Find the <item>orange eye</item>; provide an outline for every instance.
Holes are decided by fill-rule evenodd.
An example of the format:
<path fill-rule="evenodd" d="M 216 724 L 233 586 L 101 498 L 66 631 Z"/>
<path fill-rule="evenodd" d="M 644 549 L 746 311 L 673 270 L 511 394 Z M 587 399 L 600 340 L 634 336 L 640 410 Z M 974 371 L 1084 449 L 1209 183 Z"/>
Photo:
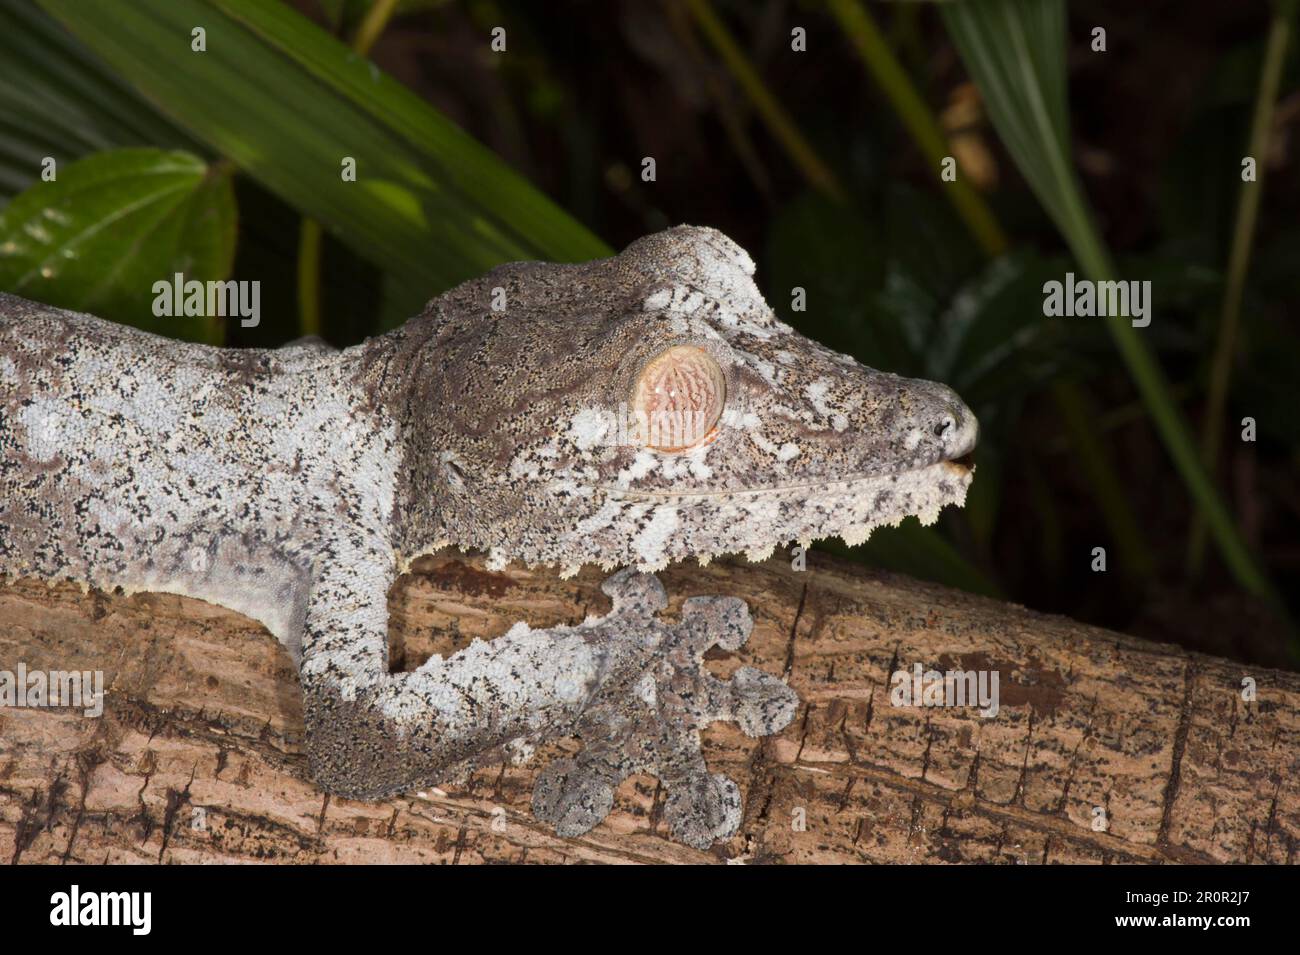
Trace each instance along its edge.
<path fill-rule="evenodd" d="M 652 359 L 643 370 L 634 392 L 633 406 L 643 445 L 660 451 L 679 451 L 686 450 L 712 438 L 725 403 L 725 379 L 716 361 L 702 348 L 691 346 L 674 346 Z"/>

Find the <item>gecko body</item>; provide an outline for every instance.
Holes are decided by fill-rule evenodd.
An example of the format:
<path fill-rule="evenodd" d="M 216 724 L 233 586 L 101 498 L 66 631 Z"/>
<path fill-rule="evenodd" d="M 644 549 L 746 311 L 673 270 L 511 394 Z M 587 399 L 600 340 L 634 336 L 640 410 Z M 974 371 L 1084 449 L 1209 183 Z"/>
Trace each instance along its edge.
<path fill-rule="evenodd" d="M 583 750 L 542 770 L 533 809 L 565 835 L 581 834 L 604 818 L 620 781 L 638 771 L 657 775 L 669 791 L 664 815 L 677 838 L 702 847 L 735 831 L 741 815 L 736 784 L 707 770 L 699 748 L 699 728 L 729 718 L 755 737 L 778 731 L 792 720 L 798 699 L 781 680 L 750 667 L 717 681 L 701 662 L 710 647 L 739 648 L 752 626 L 743 601 L 692 597 L 675 623 L 657 617 L 667 600 L 653 573 L 671 561 L 737 552 L 763 559 L 777 546 L 838 535 L 853 543 L 911 513 L 932 522 L 943 506 L 964 501 L 978 426 L 967 408 L 946 386 L 877 372 L 810 341 L 776 319 L 752 282 L 753 264 L 742 249 L 713 229 L 681 227 L 641 239 L 614 258 L 577 265 L 524 263 L 500 267 L 441 296 L 399 329 L 341 352 L 311 344 L 266 351 L 219 349 L 173 341 L 0 294 L 0 575 L 75 580 L 98 588 L 181 593 L 228 607 L 263 622 L 299 663 L 310 771 L 324 789 L 362 799 L 413 790 L 504 759 L 522 759 L 547 738 L 579 735 Z M 387 592 L 412 559 L 451 544 L 485 551 L 493 568 L 515 561 L 571 574 L 586 562 L 621 571 L 604 583 L 613 610 L 575 626 L 534 630 L 520 623 L 503 636 L 399 674 L 387 672 Z"/>

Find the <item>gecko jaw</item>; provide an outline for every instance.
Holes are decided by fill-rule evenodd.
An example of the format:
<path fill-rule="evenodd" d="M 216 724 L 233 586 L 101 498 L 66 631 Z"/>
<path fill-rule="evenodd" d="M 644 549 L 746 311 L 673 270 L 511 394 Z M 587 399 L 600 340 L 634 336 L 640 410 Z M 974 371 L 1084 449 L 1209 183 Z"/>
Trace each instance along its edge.
<path fill-rule="evenodd" d="M 948 470 L 954 479 L 968 478 L 974 473 L 973 452 L 954 459 L 947 459 L 903 471 L 853 475 L 845 478 L 755 487 L 726 488 L 717 490 L 670 491 L 666 490 L 639 490 L 607 486 L 598 487 L 599 491 L 610 496 L 631 501 L 647 501 L 657 503 L 688 503 L 693 500 L 733 498 L 739 496 L 781 495 L 785 493 L 816 490 L 823 491 L 833 488 L 850 490 L 856 485 L 862 485 L 938 468 Z"/>
<path fill-rule="evenodd" d="M 974 472 L 965 462 L 942 460 L 924 467 L 895 474 L 813 485 L 677 497 L 601 493 L 593 511 L 541 548 L 504 541 L 491 549 L 489 566 L 498 569 L 514 559 L 532 566 L 558 566 L 563 577 L 573 576 L 584 564 L 595 564 L 606 570 L 627 566 L 649 572 L 661 570 L 671 562 L 693 559 L 705 564 L 718 557 L 740 553 L 753 561 L 765 560 L 779 547 L 839 537 L 851 546 L 864 542 L 878 526 L 899 524 L 906 516 L 916 516 L 924 526 L 934 523 L 943 507 L 963 504 Z"/>

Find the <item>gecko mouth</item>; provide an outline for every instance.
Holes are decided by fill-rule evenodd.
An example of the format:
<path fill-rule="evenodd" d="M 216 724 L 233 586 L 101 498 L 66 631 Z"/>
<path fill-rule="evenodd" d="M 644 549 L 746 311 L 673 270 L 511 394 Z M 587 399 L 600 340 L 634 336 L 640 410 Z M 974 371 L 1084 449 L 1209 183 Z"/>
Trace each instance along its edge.
<path fill-rule="evenodd" d="M 856 486 L 872 485 L 923 473 L 945 472 L 956 478 L 968 481 L 974 470 L 974 451 L 953 458 L 941 460 L 915 468 L 893 473 L 858 474 L 845 477 L 763 486 L 681 491 L 667 490 L 632 489 L 602 486 L 599 490 L 616 498 L 632 501 L 685 501 L 733 496 L 754 496 L 781 495 L 794 492 L 828 491 L 841 493 L 851 491 Z"/>
<path fill-rule="evenodd" d="M 726 554 L 743 554 L 754 562 L 768 558 L 777 547 L 839 537 L 851 546 L 865 541 L 877 527 L 896 524 L 913 515 L 924 525 L 933 524 L 945 506 L 962 506 L 973 474 L 969 461 L 955 457 L 903 472 L 799 485 L 703 493 L 643 492 L 609 489 L 594 512 L 581 519 L 565 539 L 570 551 L 559 561 L 564 575 L 575 573 L 581 563 L 590 562 L 607 568 L 632 565 L 643 571 L 657 571 L 673 560 L 695 559 L 703 563 Z"/>
<path fill-rule="evenodd" d="M 943 508 L 963 506 L 974 472 L 972 441 L 952 450 L 961 452 L 908 470 L 760 487 L 707 490 L 631 489 L 593 483 L 586 494 L 574 496 L 572 483 L 562 489 L 583 511 L 558 536 L 552 532 L 532 538 L 502 540 L 489 547 L 489 568 L 498 569 L 514 558 L 531 565 L 551 564 L 566 578 L 589 562 L 607 570 L 629 566 L 648 572 L 658 571 L 673 561 L 692 559 L 704 564 L 717 557 L 740 553 L 753 562 L 765 560 L 779 547 L 796 544 L 806 547 L 816 540 L 839 538 L 851 546 L 864 542 L 877 527 L 896 525 L 913 516 L 923 525 L 934 524 Z"/>

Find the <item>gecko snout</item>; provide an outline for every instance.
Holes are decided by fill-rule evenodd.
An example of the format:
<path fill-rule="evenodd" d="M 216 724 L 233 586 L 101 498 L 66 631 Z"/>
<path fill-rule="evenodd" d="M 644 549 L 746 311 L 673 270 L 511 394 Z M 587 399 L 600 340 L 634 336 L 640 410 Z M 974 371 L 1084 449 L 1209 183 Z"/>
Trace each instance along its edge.
<path fill-rule="evenodd" d="M 954 460 L 967 456 L 975 449 L 978 439 L 978 422 L 973 413 L 954 392 L 945 388 L 948 392 L 942 413 L 935 419 L 932 428 L 933 433 L 939 440 L 945 459 Z"/>

